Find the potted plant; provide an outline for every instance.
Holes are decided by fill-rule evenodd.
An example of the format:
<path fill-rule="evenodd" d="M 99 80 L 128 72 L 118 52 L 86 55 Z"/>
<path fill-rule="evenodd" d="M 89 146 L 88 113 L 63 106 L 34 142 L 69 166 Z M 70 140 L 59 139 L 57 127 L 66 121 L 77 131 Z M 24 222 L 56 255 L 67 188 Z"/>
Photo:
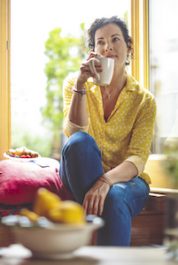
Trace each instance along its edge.
<path fill-rule="evenodd" d="M 169 258 L 173 259 L 177 261 L 178 261 L 178 137 L 173 137 L 166 140 L 164 145 L 164 149 L 165 159 L 163 165 L 164 168 L 168 177 L 170 178 L 170 181 L 172 188 L 176 190 L 174 192 L 169 194 L 168 196 L 167 203 L 167 215 L 165 227 L 165 244 L 167 248 L 167 251 Z"/>
<path fill-rule="evenodd" d="M 166 140 L 164 146 L 164 152 L 165 156 L 164 167 L 168 175 L 169 177 L 170 175 L 170 179 L 173 188 L 178 189 L 178 137 L 173 137 Z"/>

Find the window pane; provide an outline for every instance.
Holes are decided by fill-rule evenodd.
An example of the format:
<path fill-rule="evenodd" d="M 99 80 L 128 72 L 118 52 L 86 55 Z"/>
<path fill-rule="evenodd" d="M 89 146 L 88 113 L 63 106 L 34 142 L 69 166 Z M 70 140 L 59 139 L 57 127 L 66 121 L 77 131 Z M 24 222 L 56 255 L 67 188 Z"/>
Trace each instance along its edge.
<path fill-rule="evenodd" d="M 177 13 L 178 7 L 178 0 L 155 0 L 150 0 L 149 15 L 150 19 L 150 78 L 151 88 L 156 97 L 157 103 L 157 116 L 156 133 L 154 143 L 154 153 L 161 153 L 164 141 L 168 137 L 178 137 L 178 76 L 177 72 L 178 66 L 178 37 L 176 30 L 178 27 L 178 17 Z"/>
<path fill-rule="evenodd" d="M 110 0 L 109 5 L 103 4 L 103 1 L 90 0 L 90 4 L 86 5 L 83 0 L 64 0 L 61 8 L 61 1 L 57 0 L 11 0 L 11 87 L 12 133 L 12 143 L 13 147 L 25 145 L 29 148 L 39 151 L 44 156 L 49 156 L 58 158 L 60 143 L 60 124 L 61 114 L 52 112 L 51 109 L 59 110 L 62 107 L 58 100 L 50 100 L 50 96 L 52 97 L 54 91 L 60 97 L 59 89 L 61 90 L 62 77 L 57 80 L 54 78 L 49 79 L 49 75 L 53 76 L 53 69 L 55 66 L 51 64 L 47 68 L 48 76 L 45 74 L 46 64 L 49 63 L 50 55 L 50 48 L 55 45 L 50 39 L 48 45 L 48 51 L 45 47 L 45 43 L 49 38 L 49 32 L 53 32 L 50 36 L 54 43 L 56 34 L 60 35 L 62 38 L 68 35 L 77 38 L 81 38 L 81 33 L 80 24 L 84 21 L 86 29 L 94 18 L 104 16 L 109 16 L 116 15 L 127 20 L 129 16 L 128 11 L 130 8 L 130 0 Z M 55 132 L 52 122 L 59 123 L 59 127 Z M 76 49 L 70 49 L 71 55 L 75 59 Z M 62 33 L 52 31 L 57 28 L 61 28 Z M 69 72 L 72 70 L 71 62 L 68 62 Z M 59 68 L 59 76 L 64 75 Z M 46 95 L 51 105 L 47 105 Z M 60 44 L 55 46 L 56 50 Z M 56 64 L 61 63 L 56 60 Z M 76 64 L 80 62 L 76 60 Z"/>

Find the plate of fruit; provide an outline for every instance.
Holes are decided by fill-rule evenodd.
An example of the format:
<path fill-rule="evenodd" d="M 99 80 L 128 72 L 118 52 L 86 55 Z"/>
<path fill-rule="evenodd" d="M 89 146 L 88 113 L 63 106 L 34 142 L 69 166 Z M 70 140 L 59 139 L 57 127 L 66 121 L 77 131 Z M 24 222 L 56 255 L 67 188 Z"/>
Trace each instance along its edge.
<path fill-rule="evenodd" d="M 21 147 L 14 149 L 10 149 L 6 152 L 4 153 L 4 157 L 9 159 L 21 161 L 28 161 L 35 160 L 40 157 L 39 153 L 33 150 L 31 150 L 25 147 Z"/>

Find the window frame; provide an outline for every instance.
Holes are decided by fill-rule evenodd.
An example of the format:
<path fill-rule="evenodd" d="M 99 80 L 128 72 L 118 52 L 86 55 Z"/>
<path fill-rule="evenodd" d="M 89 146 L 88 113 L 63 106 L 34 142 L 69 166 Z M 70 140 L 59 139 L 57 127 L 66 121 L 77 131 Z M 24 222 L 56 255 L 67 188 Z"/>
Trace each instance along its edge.
<path fill-rule="evenodd" d="M 0 0 L 0 65 L 0 128 L 0 159 L 3 159 L 3 153 L 10 148 L 11 144 L 11 115 L 10 88 L 10 0 Z M 134 48 L 134 57 L 132 61 L 132 73 L 135 77 L 144 87 L 149 88 L 149 68 L 148 29 L 148 8 L 149 0 L 131 0 L 131 35 L 133 36 Z"/>
<path fill-rule="evenodd" d="M 134 53 L 132 61 L 132 74 L 140 83 L 140 84 L 149 89 L 150 86 L 149 81 L 149 0 L 131 0 L 131 33 L 133 40 L 134 48 Z"/>
<path fill-rule="evenodd" d="M 3 157 L 3 153 L 10 147 L 11 137 L 11 128 L 10 105 L 10 0 L 0 0 L 0 159 L 4 158 Z"/>

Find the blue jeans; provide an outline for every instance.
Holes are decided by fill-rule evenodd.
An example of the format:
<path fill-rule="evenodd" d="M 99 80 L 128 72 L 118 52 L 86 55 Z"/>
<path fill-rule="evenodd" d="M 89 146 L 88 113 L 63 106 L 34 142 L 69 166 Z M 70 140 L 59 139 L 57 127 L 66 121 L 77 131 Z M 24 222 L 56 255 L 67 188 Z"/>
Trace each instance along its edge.
<path fill-rule="evenodd" d="M 98 245 L 119 246 L 129 246 L 130 244 L 132 218 L 136 215 L 140 213 L 144 206 L 149 194 L 149 187 L 145 182 L 145 181 L 138 176 L 137 176 L 127 182 L 121 182 L 113 185 L 110 189 L 107 195 L 102 216 L 105 222 L 104 227 L 98 231 Z M 60 164 L 60 174 L 63 182 L 73 195 L 76 201 L 82 204 L 85 194 L 94 184 L 103 173 L 103 169 L 101 159 L 101 154 L 93 138 L 85 132 L 76 132 L 69 138 L 62 151 L 62 156 Z"/>

